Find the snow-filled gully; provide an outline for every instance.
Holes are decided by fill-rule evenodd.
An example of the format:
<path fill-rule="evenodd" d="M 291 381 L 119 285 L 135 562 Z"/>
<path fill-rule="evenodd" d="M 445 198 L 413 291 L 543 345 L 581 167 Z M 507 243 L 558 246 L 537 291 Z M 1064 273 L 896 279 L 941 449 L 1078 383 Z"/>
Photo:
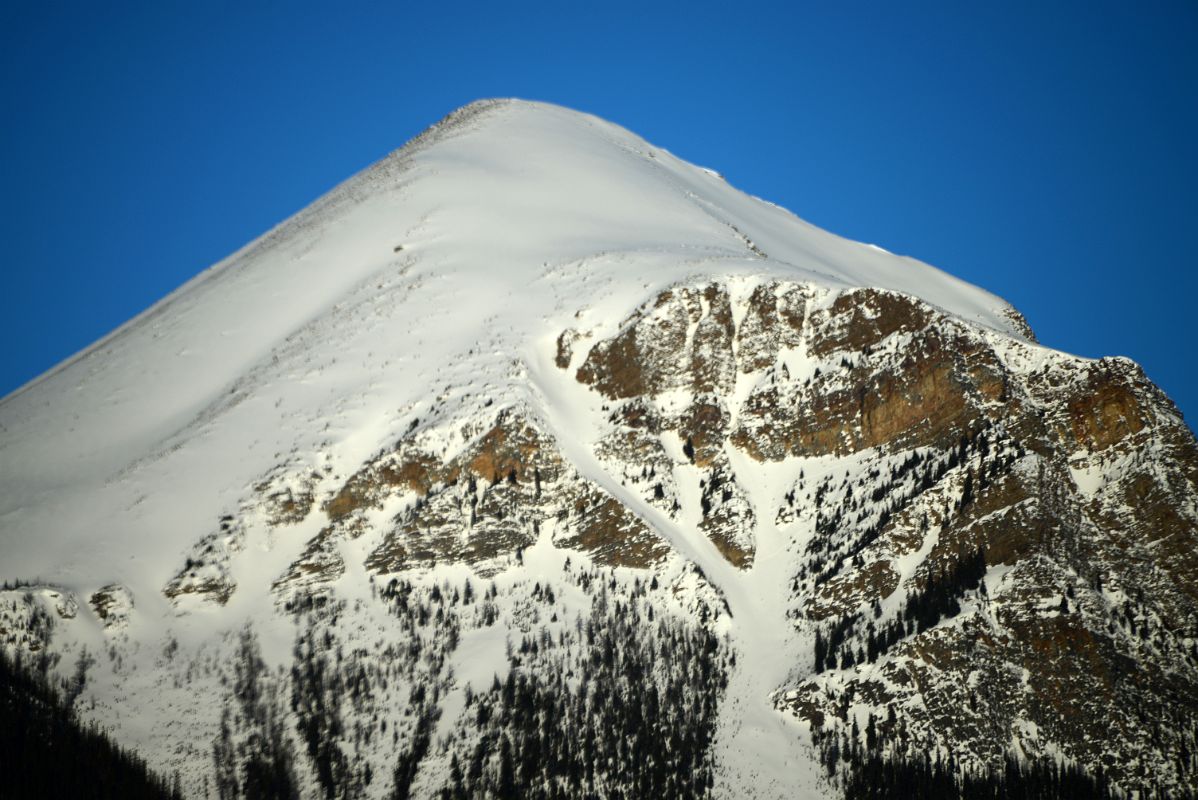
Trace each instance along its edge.
<path fill-rule="evenodd" d="M 603 416 L 597 396 L 554 364 L 548 347 L 526 354 L 530 381 L 540 397 L 540 410 L 563 455 L 583 477 L 602 487 L 668 541 L 676 553 L 697 566 L 726 602 L 734 621 L 724 628 L 736 653 L 736 668 L 730 672 L 715 744 L 717 795 L 767 797 L 819 796 L 824 793 L 815 756 L 795 719 L 774 709 L 772 698 L 811 646 L 793 627 L 786 615 L 790 559 L 785 557 L 786 541 L 774 522 L 768 480 L 749 480 L 765 468 L 726 445 L 736 473 L 753 504 L 757 523 L 755 533 L 756 557 L 751 567 L 743 571 L 730 564 L 706 535 L 685 520 L 675 521 L 627 488 L 602 465 L 593 451 Z"/>

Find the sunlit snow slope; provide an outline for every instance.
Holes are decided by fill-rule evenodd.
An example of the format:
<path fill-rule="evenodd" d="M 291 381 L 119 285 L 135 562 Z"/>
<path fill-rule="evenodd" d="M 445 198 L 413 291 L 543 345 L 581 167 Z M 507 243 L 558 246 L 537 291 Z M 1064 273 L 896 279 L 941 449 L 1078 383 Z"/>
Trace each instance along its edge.
<path fill-rule="evenodd" d="M 544 350 L 583 304 L 591 319 L 616 322 L 644 298 L 678 280 L 718 275 L 766 275 L 833 286 L 887 287 L 915 295 L 966 319 L 1006 331 L 1005 302 L 928 265 L 828 234 L 599 118 L 545 104 L 514 101 L 474 103 L 186 285 L 94 346 L 7 397 L 0 408 L 0 484 L 6 573 L 41 576 L 72 587 L 103 571 L 152 596 L 177 557 L 179 545 L 201 535 L 210 513 L 274 463 L 279 451 L 329 449 L 348 464 L 375 448 L 443 387 L 447 366 L 469 360 L 479 389 L 501 394 L 507 362 Z"/>
<path fill-rule="evenodd" d="M 770 462 L 728 446 L 726 471 L 741 476 L 732 504 L 752 531 L 726 547 L 697 530 L 709 507 L 700 473 L 673 444 L 672 511 L 614 472 L 601 443 L 611 430 L 605 398 L 574 377 L 585 355 L 561 351 L 564 330 L 589 343 L 609 340 L 635 311 L 675 286 L 726 285 L 736 326 L 742 325 L 756 286 L 804 285 L 810 315 L 853 286 L 886 289 L 911 296 L 980 339 L 1021 343 L 1003 351 L 1012 369 L 1031 374 L 1047 357 L 1005 301 L 925 264 L 824 232 L 607 122 L 553 105 L 503 100 L 468 106 L 202 275 L 98 343 L 0 402 L 0 578 L 26 580 L 76 602 L 57 640 L 64 671 L 81 648 L 110 654 L 90 689 L 120 739 L 140 749 L 158 769 L 181 771 L 191 794 L 207 792 L 217 710 L 200 710 L 172 667 L 175 645 L 212 680 L 242 626 L 252 624 L 269 666 L 289 666 L 295 633 L 281 605 L 310 581 L 325 580 L 339 598 L 368 607 L 375 577 L 387 574 L 383 529 L 421 495 L 369 497 L 341 487 L 403 436 L 420 443 L 422 465 L 438 462 L 437 485 L 457 485 L 455 458 L 470 451 L 499 409 L 515 409 L 561 453 L 563 498 L 590 491 L 612 498 L 669 547 L 659 572 L 679 615 L 704 604 L 719 611 L 713 629 L 737 656 L 720 708 L 713 753 L 716 792 L 725 796 L 816 796 L 829 791 L 795 717 L 776 709 L 772 693 L 802 677 L 810 660 L 811 633 L 793 625 L 796 535 L 776 506 L 794 485 L 797 462 Z M 436 732 L 449 737 L 465 689 L 507 670 L 503 638 L 465 624 Z M 501 597 L 564 571 L 568 552 L 544 536 L 497 578 Z M 378 610 L 346 615 L 362 623 L 344 641 L 369 650 L 385 637 L 387 615 Z M 280 486 L 309 503 L 276 502 L 270 524 L 249 516 L 247 501 Z M 413 791 L 430 793 L 449 772 L 449 749 L 434 750 L 435 765 L 418 772 Z M 731 424 L 761 379 L 742 377 L 727 385 Z M 801 346 L 778 362 L 787 375 L 821 374 Z M 464 581 L 473 574 L 465 564 L 437 563 L 419 579 Z M 224 557 L 219 574 L 177 578 L 216 550 Z M 834 459 L 804 461 L 813 481 L 846 465 Z M 561 500 L 558 529 L 591 506 Z M 514 599 L 502 608 L 509 643 L 521 612 Z M 364 759 L 390 773 L 390 750 L 375 748 Z M 314 794 L 318 774 L 298 766 L 306 793 Z M 734 562 L 747 536 L 754 556 L 738 567 Z M 361 791 L 382 797 L 390 774 Z M 115 640 L 109 602 L 124 610 Z M 690 403 L 664 393 L 661 407 Z M 707 314 L 714 294 L 692 301 Z M 356 516 L 340 516 L 338 496 Z"/>

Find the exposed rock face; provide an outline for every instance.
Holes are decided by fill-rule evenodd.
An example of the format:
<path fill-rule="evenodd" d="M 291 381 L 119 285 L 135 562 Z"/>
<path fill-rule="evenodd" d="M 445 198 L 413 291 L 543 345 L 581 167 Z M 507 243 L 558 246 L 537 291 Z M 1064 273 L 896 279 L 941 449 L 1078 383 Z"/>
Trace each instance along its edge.
<path fill-rule="evenodd" d="M 914 754 L 940 748 L 971 769 L 998 765 L 1012 743 L 1033 759 L 1058 750 L 1090 770 L 1100 769 L 1127 789 L 1164 785 L 1198 787 L 1192 754 L 1198 729 L 1198 447 L 1171 403 L 1129 361 L 1087 361 L 1040 349 L 1019 317 L 1024 339 L 963 325 L 913 297 L 871 289 L 828 292 L 812 287 L 763 282 L 750 289 L 713 284 L 675 288 L 659 294 L 583 357 L 576 378 L 610 400 L 616 430 L 602 446 L 602 458 L 650 476 L 647 498 L 685 520 L 677 482 L 689 468 L 699 473 L 701 509 L 690 517 L 738 568 L 753 564 L 755 516 L 730 459 L 737 451 L 758 462 L 793 463 L 797 479 L 771 514 L 801 548 L 793 580 L 792 615 L 797 630 L 818 632 L 817 665 L 794 665 L 811 674 L 778 694 L 778 704 L 809 723 L 825 745 L 867 722 L 884 752 Z M 682 442 L 687 467 L 663 456 Z M 580 360 L 576 353 L 556 361 L 562 369 Z"/>
<path fill-rule="evenodd" d="M 622 323 L 616 335 L 593 345 L 577 372 L 577 379 L 618 404 L 610 420 L 622 426 L 603 443 L 601 454 L 609 464 L 644 464 L 645 452 L 658 451 L 681 444 L 684 456 L 699 470 L 703 512 L 699 524 L 729 561 L 740 568 L 753 564 L 753 511 L 727 462 L 724 450 L 732 427 L 727 402 L 736 385 L 738 374 L 756 371 L 773 362 L 780 349 L 799 344 L 808 292 L 803 286 L 763 283 L 753 287 L 743 322 L 735 324 L 729 288 L 717 283 L 666 290 Z M 679 512 L 676 483 L 666 474 L 651 485 L 650 502 L 667 501 L 672 514 Z M 650 465 L 655 478 L 665 465 L 658 457 Z M 558 359 L 558 365 L 565 370 L 571 361 Z"/>
<path fill-rule="evenodd" d="M 245 526 L 232 515 L 223 515 L 219 522 L 218 531 L 211 533 L 195 544 L 184 565 L 163 589 L 163 594 L 177 605 L 190 599 L 222 605 L 227 603 L 237 587 L 229 567 L 230 561 L 245 548 Z"/>
<path fill-rule="evenodd" d="M 750 371 L 772 362 L 780 347 L 797 344 L 803 323 L 807 290 L 803 286 L 766 283 L 754 288 L 745 320 L 738 328 L 734 323 L 728 290 L 721 284 L 674 288 L 663 292 L 621 324 L 618 334 L 591 347 L 576 377 L 611 399 L 624 399 L 641 396 L 655 397 L 671 390 L 687 390 L 697 394 L 731 391 L 739 362 L 741 371 Z M 558 364 L 563 368 L 571 362 L 559 359 Z"/>
<path fill-rule="evenodd" d="M 113 584 L 104 587 L 92 594 L 89 600 L 91 607 L 106 629 L 119 629 L 127 623 L 134 604 L 133 596 L 127 587 L 117 584 Z"/>
<path fill-rule="evenodd" d="M 560 546 L 586 551 L 600 564 L 644 568 L 660 561 L 668 551 L 667 545 L 643 522 L 600 489 L 579 477 L 564 461 L 551 440 L 522 415 L 506 411 L 497 415 L 491 426 L 455 457 L 443 460 L 421 449 L 413 437 L 404 438 L 394 449 L 369 461 L 322 505 L 329 523 L 312 539 L 303 554 L 275 584 L 277 589 L 326 583 L 339 577 L 345 570 L 336 542 L 359 536 L 371 526 L 370 515 L 393 507 L 387 531 L 366 560 L 367 569 L 384 574 L 443 563 L 467 563 L 484 577 L 495 573 L 537 540 L 544 528 Z"/>
<path fill-rule="evenodd" d="M 1002 370 L 992 352 L 963 333 L 928 328 L 932 311 L 917 300 L 870 290 L 859 290 L 842 296 L 812 317 L 807 352 L 827 366 L 805 376 L 791 376 L 788 370 L 757 387 L 747 402 L 733 442 L 758 460 L 777 460 L 790 456 L 843 455 L 878 446 L 907 447 L 949 444 L 968 432 L 971 423 L 985 415 L 986 404 L 1004 397 Z"/>
<path fill-rule="evenodd" d="M 309 516 L 315 504 L 315 486 L 321 481 L 321 475 L 315 471 L 305 471 L 297 464 L 287 464 L 273 471 L 253 487 L 254 493 L 260 500 L 258 504 L 265 516 L 267 524 L 273 528 L 301 523 Z"/>

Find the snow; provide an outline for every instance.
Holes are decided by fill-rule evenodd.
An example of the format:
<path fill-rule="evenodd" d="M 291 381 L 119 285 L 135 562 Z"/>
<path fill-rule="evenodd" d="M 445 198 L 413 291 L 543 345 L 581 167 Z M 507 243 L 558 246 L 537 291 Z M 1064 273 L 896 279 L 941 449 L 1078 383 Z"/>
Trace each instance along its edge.
<path fill-rule="evenodd" d="M 621 484 L 594 455 L 604 430 L 599 398 L 552 363 L 556 335 L 570 327 L 602 337 L 652 294 L 681 281 L 728 279 L 743 292 L 765 278 L 807 282 L 833 289 L 871 285 L 916 295 L 973 326 L 1012 333 L 1004 301 L 921 262 L 840 238 L 731 187 L 715 171 L 694 167 L 609 122 L 547 104 L 503 100 L 471 106 L 418 142 L 356 176 L 304 211 L 200 275 L 95 345 L 0 402 L 0 578 L 38 578 L 80 598 L 115 583 L 137 600 L 127 614 L 129 674 L 113 692 L 153 692 L 157 643 L 174 636 L 187 655 L 202 654 L 245 622 L 273 620 L 276 599 L 269 587 L 323 525 L 319 512 L 294 527 L 274 529 L 259 515 L 228 567 L 237 588 L 226 607 L 170 602 L 161 593 L 195 543 L 217 530 L 218 519 L 254 501 L 254 484 L 284 463 L 292 475 L 315 471 L 318 504 L 366 459 L 416 424 L 434 451 L 450 453 L 467 444 L 468 433 L 448 435 L 446 423 L 504 404 L 523 405 L 540 417 L 574 467 L 653 526 L 683 559 L 698 565 L 729 605 L 739 665 L 724 704 L 717 755 L 724 795 L 819 795 L 818 766 L 802 744 L 801 725 L 774 709 L 770 694 L 809 650 L 786 618 L 790 538 L 773 524 L 779 499 L 809 462 L 764 466 L 728 450 L 756 511 L 758 559 L 746 573 L 734 569 L 694 524 L 680 525 Z M 467 630 L 452 661 L 460 685 L 481 688 L 506 669 L 504 628 Z M 160 725 L 126 715 L 115 721 L 119 735 L 161 762 Z M 363 562 L 370 541 L 341 543 L 349 600 L 370 595 Z M 265 656 L 273 668 L 286 664 L 293 631 L 263 623 Z M 94 651 L 107 641 L 94 615 L 81 614 L 71 630 Z M 165 719 L 188 699 L 184 689 L 147 701 Z M 561 553 L 539 544 L 524 572 L 553 568 Z M 803 352 L 782 357 L 796 380 L 815 367 Z M 696 481 L 679 481 L 685 508 L 698 506 Z M 747 397 L 751 384 L 739 383 L 733 405 Z M 390 506 L 374 516 L 381 523 L 399 510 Z"/>

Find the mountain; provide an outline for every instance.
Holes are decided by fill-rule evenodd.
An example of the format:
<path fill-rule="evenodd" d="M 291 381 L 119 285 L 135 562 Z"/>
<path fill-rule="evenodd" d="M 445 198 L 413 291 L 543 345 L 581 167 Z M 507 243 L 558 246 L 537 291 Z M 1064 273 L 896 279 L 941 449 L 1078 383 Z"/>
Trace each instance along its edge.
<path fill-rule="evenodd" d="M 1136 790 L 1146 797 L 1198 793 L 1198 446 L 1172 402 L 1126 358 L 1083 359 L 1039 346 L 1022 316 L 1001 299 L 920 262 L 828 234 L 611 124 L 551 105 L 501 100 L 463 108 L 0 405 L 0 642 L 48 675 L 73 676 L 73 707 L 193 797 L 835 797 L 934 784 L 940 794 L 1015 785 L 1029 797 Z"/>

